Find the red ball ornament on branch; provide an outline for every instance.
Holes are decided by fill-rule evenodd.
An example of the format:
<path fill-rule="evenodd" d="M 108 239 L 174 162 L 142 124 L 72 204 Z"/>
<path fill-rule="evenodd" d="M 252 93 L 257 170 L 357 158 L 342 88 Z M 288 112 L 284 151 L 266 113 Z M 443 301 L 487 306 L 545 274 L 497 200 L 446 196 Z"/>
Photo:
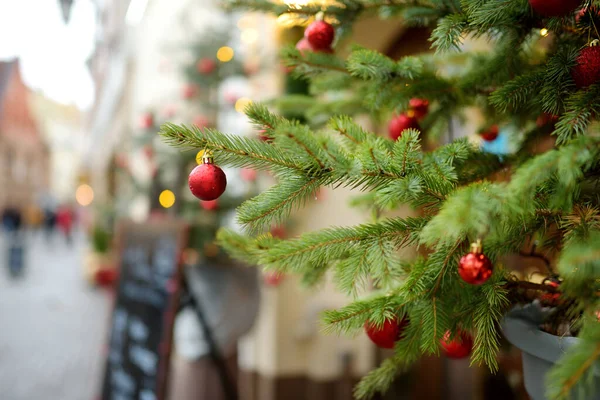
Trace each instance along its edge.
<path fill-rule="evenodd" d="M 269 271 L 264 273 L 263 280 L 264 278 L 264 283 L 268 286 L 274 287 L 279 286 L 284 279 L 285 275 L 281 272 L 275 271 Z"/>
<path fill-rule="evenodd" d="M 546 17 L 551 17 L 564 16 L 572 12 L 582 4 L 582 0 L 529 0 L 530 6 L 539 14 Z"/>
<path fill-rule="evenodd" d="M 202 115 L 198 115 L 193 118 L 193 125 L 194 125 L 199 128 L 202 129 L 210 126 L 210 122 L 207 118 Z"/>
<path fill-rule="evenodd" d="M 249 168 L 242 168 L 240 171 L 240 175 L 243 180 L 250 182 L 254 182 L 257 178 L 257 172 L 255 169 Z"/>
<path fill-rule="evenodd" d="M 332 25 L 322 20 L 318 20 L 311 23 L 306 29 L 304 33 L 304 36 L 313 49 L 318 51 L 327 50 L 331 49 L 331 46 L 334 40 L 335 35 L 335 31 Z"/>
<path fill-rule="evenodd" d="M 397 319 L 387 320 L 379 327 L 375 324 L 367 321 L 364 326 L 366 332 L 371 341 L 381 348 L 392 349 L 396 341 L 398 341 L 403 331 L 408 323 L 408 319 L 404 318 L 400 320 Z"/>
<path fill-rule="evenodd" d="M 499 134 L 499 128 L 497 125 L 493 125 L 489 127 L 480 131 L 479 134 L 484 141 L 489 142 L 496 140 Z"/>
<path fill-rule="evenodd" d="M 392 119 L 388 125 L 388 129 L 389 135 L 392 140 L 396 140 L 402 136 L 403 132 L 407 129 L 414 129 L 421 130 L 417 120 L 414 115 L 414 113 L 409 111 L 410 112 L 400 114 Z"/>
<path fill-rule="evenodd" d="M 409 101 L 409 106 L 412 111 L 413 111 L 415 117 L 419 120 L 423 118 L 427 115 L 429 108 L 429 101 L 425 99 L 415 98 L 414 98 Z"/>
<path fill-rule="evenodd" d="M 198 198 L 205 201 L 214 200 L 220 197 L 226 189 L 227 181 L 226 176 L 222 169 L 214 164 L 212 156 L 203 156 L 202 160 L 203 163 L 195 167 L 190 174 L 188 180 L 189 187 L 192 193 Z"/>
<path fill-rule="evenodd" d="M 600 81 L 600 43 L 598 40 L 594 40 L 590 45 L 581 50 L 576 60 L 576 64 L 571 71 L 572 78 L 578 88 L 584 88 Z"/>
<path fill-rule="evenodd" d="M 143 129 L 149 129 L 153 127 L 154 125 L 154 116 L 152 113 L 148 112 L 141 115 L 139 121 L 139 127 Z"/>
<path fill-rule="evenodd" d="M 182 97 L 185 99 L 190 99 L 197 95 L 198 90 L 196 86 L 192 84 L 186 84 L 182 89 Z"/>
<path fill-rule="evenodd" d="M 473 340 L 470 334 L 462 331 L 459 331 L 457 335 L 451 340 L 451 332 L 447 331 L 441 341 L 442 348 L 444 349 L 444 352 L 448 358 L 457 359 L 461 359 L 469 356 L 472 350 L 473 344 Z"/>
<path fill-rule="evenodd" d="M 466 282 L 473 285 L 480 285 L 486 282 L 492 276 L 493 270 L 493 266 L 489 258 L 482 253 L 482 248 L 481 241 L 479 240 L 471 245 L 471 252 L 462 257 L 459 262 L 458 271 L 461 278 Z"/>
<path fill-rule="evenodd" d="M 203 58 L 199 60 L 198 61 L 196 65 L 197 70 L 200 74 L 207 75 L 211 73 L 215 70 L 217 65 L 215 61 L 213 59 L 209 58 Z"/>

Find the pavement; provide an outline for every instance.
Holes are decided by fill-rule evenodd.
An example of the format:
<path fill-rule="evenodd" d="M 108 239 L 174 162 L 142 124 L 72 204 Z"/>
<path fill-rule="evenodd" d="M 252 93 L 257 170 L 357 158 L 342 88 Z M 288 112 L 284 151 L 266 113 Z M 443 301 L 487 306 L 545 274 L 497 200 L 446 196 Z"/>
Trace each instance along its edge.
<path fill-rule="evenodd" d="M 82 259 L 87 247 L 86 238 L 80 234 L 76 235 L 72 245 L 68 245 L 65 239 L 57 234 L 49 243 L 41 234 L 26 236 L 25 268 L 21 276 L 11 277 L 7 267 L 7 237 L 0 237 L 0 400 L 92 400 L 98 397 L 104 359 L 102 351 L 107 340 L 107 332 L 111 302 L 109 292 L 91 287 L 83 277 Z"/>

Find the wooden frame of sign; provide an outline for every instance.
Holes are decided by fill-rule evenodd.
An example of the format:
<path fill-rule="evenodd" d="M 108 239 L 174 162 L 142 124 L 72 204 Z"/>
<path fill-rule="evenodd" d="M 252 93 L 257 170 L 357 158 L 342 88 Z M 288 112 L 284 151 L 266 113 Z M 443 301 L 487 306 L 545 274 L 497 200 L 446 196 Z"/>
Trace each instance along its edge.
<path fill-rule="evenodd" d="M 117 239 L 119 277 L 111 319 L 106 363 L 102 385 L 102 400 L 164 400 L 166 393 L 174 322 L 179 302 L 182 275 L 181 266 L 181 254 L 187 238 L 187 225 L 181 221 L 165 218 L 137 224 L 129 220 L 120 221 L 117 225 Z"/>

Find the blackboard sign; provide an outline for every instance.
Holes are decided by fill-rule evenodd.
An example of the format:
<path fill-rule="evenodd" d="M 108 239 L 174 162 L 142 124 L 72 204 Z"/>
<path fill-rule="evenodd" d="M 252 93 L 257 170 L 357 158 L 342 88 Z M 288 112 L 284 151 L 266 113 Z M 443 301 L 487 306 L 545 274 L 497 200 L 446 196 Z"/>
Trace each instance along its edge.
<path fill-rule="evenodd" d="M 170 220 L 159 220 L 138 225 L 130 221 L 120 223 L 117 230 L 117 242 L 120 248 L 119 279 L 110 328 L 107 359 L 102 388 L 102 400 L 163 400 L 165 395 L 174 319 L 178 304 L 181 279 L 181 273 L 179 260 L 186 233 L 185 225 L 179 222 Z"/>

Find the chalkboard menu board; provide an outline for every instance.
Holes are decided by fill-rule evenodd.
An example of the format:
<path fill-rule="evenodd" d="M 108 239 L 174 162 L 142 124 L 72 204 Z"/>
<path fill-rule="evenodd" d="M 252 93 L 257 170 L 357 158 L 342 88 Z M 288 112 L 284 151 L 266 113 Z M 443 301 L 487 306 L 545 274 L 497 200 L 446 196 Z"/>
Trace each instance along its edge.
<path fill-rule="evenodd" d="M 174 319 L 178 304 L 181 278 L 179 259 L 186 232 L 185 224 L 168 219 L 140 224 L 127 221 L 119 224 L 117 234 L 120 257 L 119 279 L 110 328 L 107 359 L 102 388 L 102 400 L 161 400 L 165 398 L 166 385 Z"/>

